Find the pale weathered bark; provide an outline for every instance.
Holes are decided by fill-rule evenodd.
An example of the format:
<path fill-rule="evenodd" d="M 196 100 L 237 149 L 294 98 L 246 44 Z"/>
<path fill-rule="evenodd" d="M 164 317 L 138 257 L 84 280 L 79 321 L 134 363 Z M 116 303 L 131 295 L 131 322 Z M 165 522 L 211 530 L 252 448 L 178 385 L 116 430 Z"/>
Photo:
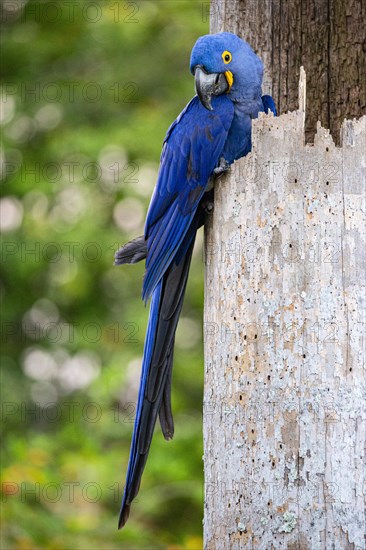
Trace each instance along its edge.
<path fill-rule="evenodd" d="M 306 127 L 306 135 L 307 141 L 313 140 L 318 120 L 331 131 L 333 138 L 338 144 L 339 131 L 344 118 L 358 117 L 366 113 L 366 45 L 365 40 L 366 0 L 211 0 L 211 32 L 227 31 L 234 32 L 248 41 L 263 60 L 266 69 L 264 90 L 273 94 L 277 107 L 281 113 L 297 109 L 297 89 L 300 66 L 304 65 L 308 78 L 308 97 Z"/>
<path fill-rule="evenodd" d="M 304 145 L 304 111 L 300 110 L 276 118 L 264 116 L 253 122 L 253 150 L 248 156 L 235 163 L 229 174 L 215 182 L 215 209 L 206 229 L 204 437 L 205 499 L 204 537 L 206 550 L 247 549 L 360 550 L 365 548 L 365 374 L 363 333 L 365 317 L 365 186 L 366 116 L 357 121 L 346 121 L 342 128 L 342 147 L 336 147 L 327 131 L 319 123 L 314 145 Z"/>

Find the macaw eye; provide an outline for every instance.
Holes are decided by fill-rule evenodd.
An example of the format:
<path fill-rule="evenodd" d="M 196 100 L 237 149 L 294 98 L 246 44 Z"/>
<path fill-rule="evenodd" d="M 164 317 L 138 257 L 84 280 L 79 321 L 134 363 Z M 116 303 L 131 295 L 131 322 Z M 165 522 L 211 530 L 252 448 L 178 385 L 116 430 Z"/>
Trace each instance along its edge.
<path fill-rule="evenodd" d="M 232 60 L 232 54 L 228 51 L 224 51 L 222 54 L 222 58 L 225 64 L 227 64 L 231 62 Z"/>

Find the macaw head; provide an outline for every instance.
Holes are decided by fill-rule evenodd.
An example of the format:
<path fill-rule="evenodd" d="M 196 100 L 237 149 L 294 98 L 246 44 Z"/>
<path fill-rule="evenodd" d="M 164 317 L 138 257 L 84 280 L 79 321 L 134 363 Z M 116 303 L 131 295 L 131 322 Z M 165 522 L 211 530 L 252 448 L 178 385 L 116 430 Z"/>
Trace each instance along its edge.
<path fill-rule="evenodd" d="M 199 38 L 194 46 L 191 54 L 190 67 L 191 72 L 195 77 L 195 85 L 197 94 L 201 102 L 208 110 L 212 110 L 211 99 L 212 95 L 228 94 L 234 102 L 243 99 L 255 99 L 261 95 L 261 88 L 263 73 L 263 63 L 247 43 L 234 34 L 225 32 L 219 34 L 205 35 Z"/>

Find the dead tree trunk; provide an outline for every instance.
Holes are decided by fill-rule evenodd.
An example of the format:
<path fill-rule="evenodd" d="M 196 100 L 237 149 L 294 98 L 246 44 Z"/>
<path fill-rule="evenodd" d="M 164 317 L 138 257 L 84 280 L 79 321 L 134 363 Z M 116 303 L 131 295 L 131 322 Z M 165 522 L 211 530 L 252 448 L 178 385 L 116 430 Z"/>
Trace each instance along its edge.
<path fill-rule="evenodd" d="M 253 150 L 248 156 L 235 163 L 230 173 L 215 183 L 215 209 L 206 229 L 205 346 L 204 440 L 205 492 L 204 538 L 206 550 L 258 549 L 326 550 L 365 549 L 365 381 L 364 346 L 363 333 L 365 318 L 365 186 L 366 116 L 357 121 L 344 121 L 341 134 L 341 147 L 336 147 L 328 131 L 318 125 L 314 145 L 304 145 L 305 97 L 301 93 L 300 110 L 276 118 L 264 116 L 253 122 Z"/>
<path fill-rule="evenodd" d="M 262 59 L 266 68 L 265 90 L 272 94 L 281 113 L 297 109 L 297 90 L 300 66 L 304 66 L 308 79 L 308 99 L 306 117 L 306 141 L 313 141 L 318 119 L 330 131 L 338 144 L 339 131 L 344 118 L 359 117 L 366 113 L 366 54 L 365 34 L 366 4 L 364 0 L 211 0 L 211 32 L 227 31 L 234 32 L 249 42 Z"/>

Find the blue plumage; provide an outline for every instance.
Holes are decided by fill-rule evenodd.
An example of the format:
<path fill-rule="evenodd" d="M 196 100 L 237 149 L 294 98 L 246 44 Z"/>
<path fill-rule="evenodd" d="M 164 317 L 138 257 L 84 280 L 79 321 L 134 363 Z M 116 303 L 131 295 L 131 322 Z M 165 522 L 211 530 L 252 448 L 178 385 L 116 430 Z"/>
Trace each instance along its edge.
<path fill-rule="evenodd" d="M 149 371 L 149 369 L 154 343 L 154 335 L 156 330 L 161 292 L 162 283 L 160 282 L 155 290 L 150 307 L 150 312 L 144 348 L 144 353 L 139 391 L 138 396 L 134 429 L 132 440 L 128 467 L 126 479 L 126 487 L 130 484 L 135 465 L 136 453 L 138 442 L 138 438 L 142 408 L 144 397 L 144 392 Z M 125 492 L 122 508 L 127 494 Z"/>
<path fill-rule="evenodd" d="M 264 112 L 268 114 L 270 110 L 276 117 L 277 113 L 277 112 L 275 104 L 273 98 L 269 95 L 263 95 L 262 98 L 262 100 Z"/>
<path fill-rule="evenodd" d="M 119 522 L 119 528 L 127 522 L 131 503 L 138 491 L 158 413 L 164 436 L 168 439 L 172 438 L 174 430 L 170 399 L 171 378 L 175 332 L 182 306 L 196 232 L 204 220 L 204 206 L 209 184 L 214 174 L 221 173 L 235 160 L 248 153 L 251 148 L 251 122 L 261 111 L 276 110 L 271 96 L 261 96 L 263 65 L 248 44 L 230 32 L 200 37 L 191 53 L 190 68 L 195 77 L 197 95 L 193 98 L 168 130 L 163 145 L 157 182 L 148 211 L 145 227 L 145 235 L 124 246 L 116 255 L 116 264 L 133 263 L 146 257 L 146 268 L 142 294 L 145 301 L 151 297 L 151 302 L 135 421 L 126 481 Z"/>
<path fill-rule="evenodd" d="M 148 251 L 143 289 L 143 300 L 148 299 L 156 285 L 160 280 L 179 246 L 192 220 L 198 205 L 204 193 L 208 180 L 216 165 L 226 139 L 233 118 L 234 106 L 227 96 L 214 97 L 214 112 L 208 113 L 195 96 L 174 124 L 170 127 L 164 142 L 158 179 L 149 209 L 145 226 L 145 238 L 148 244 Z"/>

